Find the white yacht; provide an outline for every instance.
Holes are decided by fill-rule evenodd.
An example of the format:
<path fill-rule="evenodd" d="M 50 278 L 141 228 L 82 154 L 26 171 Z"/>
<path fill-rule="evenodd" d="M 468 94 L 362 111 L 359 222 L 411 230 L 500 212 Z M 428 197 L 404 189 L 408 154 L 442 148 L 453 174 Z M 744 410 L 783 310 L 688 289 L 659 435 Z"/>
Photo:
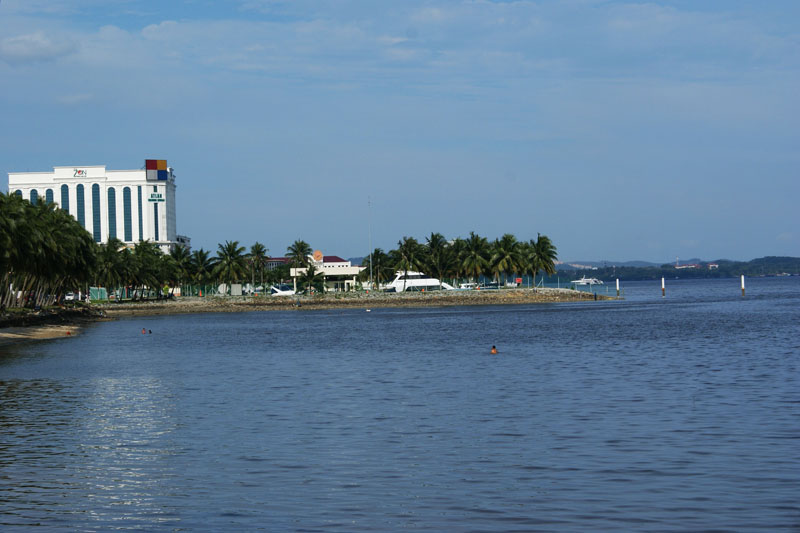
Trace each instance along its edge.
<path fill-rule="evenodd" d="M 596 278 L 588 278 L 584 275 L 580 280 L 574 280 L 570 283 L 577 285 L 600 285 L 604 284 L 603 281 Z"/>
<path fill-rule="evenodd" d="M 380 287 L 387 292 L 432 291 L 441 289 L 448 290 L 454 290 L 453 286 L 442 282 L 423 273 L 409 270 L 410 271 L 397 271 L 395 279 L 391 282 Z"/>

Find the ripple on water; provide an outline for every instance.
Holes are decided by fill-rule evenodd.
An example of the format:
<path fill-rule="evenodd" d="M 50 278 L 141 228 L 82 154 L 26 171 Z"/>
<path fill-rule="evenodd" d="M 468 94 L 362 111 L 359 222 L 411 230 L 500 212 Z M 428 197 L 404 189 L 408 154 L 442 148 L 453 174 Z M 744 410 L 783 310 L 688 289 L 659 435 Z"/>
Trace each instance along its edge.
<path fill-rule="evenodd" d="M 424 529 L 445 531 L 788 530 L 798 527 L 800 466 L 796 449 L 800 434 L 797 325 L 800 314 L 799 281 L 753 280 L 748 299 L 725 296 L 722 283 L 673 288 L 674 300 L 637 296 L 635 286 L 628 301 L 583 305 L 391 310 L 156 317 L 96 324 L 78 338 L 5 349 L 0 358 L 0 527 L 21 529 L 36 525 L 54 529 L 266 529 L 303 531 Z M 486 354 L 492 343 L 502 349 L 499 357 Z M 155 333 L 145 340 L 139 332 L 144 324 Z"/>

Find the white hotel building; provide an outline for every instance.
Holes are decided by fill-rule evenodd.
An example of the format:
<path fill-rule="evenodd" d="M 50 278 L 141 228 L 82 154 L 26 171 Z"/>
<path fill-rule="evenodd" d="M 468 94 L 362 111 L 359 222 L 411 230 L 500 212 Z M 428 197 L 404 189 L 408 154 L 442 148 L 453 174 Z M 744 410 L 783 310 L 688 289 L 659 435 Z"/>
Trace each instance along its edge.
<path fill-rule="evenodd" d="M 42 200 L 54 203 L 71 214 L 93 237 L 96 242 L 104 243 L 115 237 L 130 246 L 139 241 L 147 240 L 157 243 L 165 253 L 179 243 L 189 247 L 189 238 L 176 234 L 176 193 L 175 176 L 172 169 L 167 167 L 166 160 L 145 160 L 145 168 L 137 170 L 107 170 L 105 166 L 70 166 L 54 167 L 53 172 L 9 172 L 9 191 L 35 203 Z"/>

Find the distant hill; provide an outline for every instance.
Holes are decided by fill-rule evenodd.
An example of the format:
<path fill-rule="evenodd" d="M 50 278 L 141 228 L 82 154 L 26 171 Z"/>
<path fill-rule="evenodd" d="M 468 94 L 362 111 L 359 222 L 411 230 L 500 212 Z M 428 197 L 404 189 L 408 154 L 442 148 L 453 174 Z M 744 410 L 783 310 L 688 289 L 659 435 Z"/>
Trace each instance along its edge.
<path fill-rule="evenodd" d="M 656 267 L 662 264 L 643 261 L 615 261 L 605 260 L 603 261 L 565 261 L 557 266 L 559 270 L 579 270 L 586 269 L 586 267 L 593 268 L 600 268 L 617 266 L 618 267 L 624 266 L 629 267 Z"/>
<path fill-rule="evenodd" d="M 661 264 L 643 261 L 568 261 L 556 265 L 558 273 L 567 274 L 579 278 L 581 274 L 607 281 L 617 278 L 621 280 L 638 280 L 657 279 L 664 277 L 671 279 L 678 278 L 717 278 L 736 277 L 743 274 L 749 277 L 795 275 L 800 275 L 800 258 L 769 256 L 745 262 L 722 259 L 711 261 L 694 258 L 679 261 L 678 268 L 673 262 Z M 353 265 L 368 265 L 368 256 L 348 258 Z M 552 281 L 556 282 L 557 274 Z"/>
<path fill-rule="evenodd" d="M 714 278 L 725 278 L 743 275 L 750 277 L 800 275 L 800 258 L 769 256 L 745 262 L 725 260 L 705 261 L 695 258 L 682 261 L 677 266 L 673 263 L 666 263 L 662 265 L 655 265 L 651 263 L 647 266 L 628 266 L 622 263 L 614 265 L 608 263 L 600 267 L 589 266 L 591 262 L 582 263 L 588 268 L 576 268 L 558 264 L 558 270 L 562 272 L 569 271 L 571 276 L 583 274 L 606 281 L 617 278 L 621 280 L 640 280 L 657 279 L 663 277 L 671 279 Z"/>

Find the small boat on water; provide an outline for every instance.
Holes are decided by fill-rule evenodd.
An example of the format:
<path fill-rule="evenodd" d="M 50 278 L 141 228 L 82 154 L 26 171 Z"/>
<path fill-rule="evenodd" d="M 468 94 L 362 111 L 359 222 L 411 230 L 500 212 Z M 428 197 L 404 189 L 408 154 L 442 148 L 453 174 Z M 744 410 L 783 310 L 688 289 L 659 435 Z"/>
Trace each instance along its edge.
<path fill-rule="evenodd" d="M 584 275 L 580 280 L 574 280 L 570 283 L 577 285 L 600 285 L 604 284 L 603 281 L 596 278 L 588 278 Z"/>

